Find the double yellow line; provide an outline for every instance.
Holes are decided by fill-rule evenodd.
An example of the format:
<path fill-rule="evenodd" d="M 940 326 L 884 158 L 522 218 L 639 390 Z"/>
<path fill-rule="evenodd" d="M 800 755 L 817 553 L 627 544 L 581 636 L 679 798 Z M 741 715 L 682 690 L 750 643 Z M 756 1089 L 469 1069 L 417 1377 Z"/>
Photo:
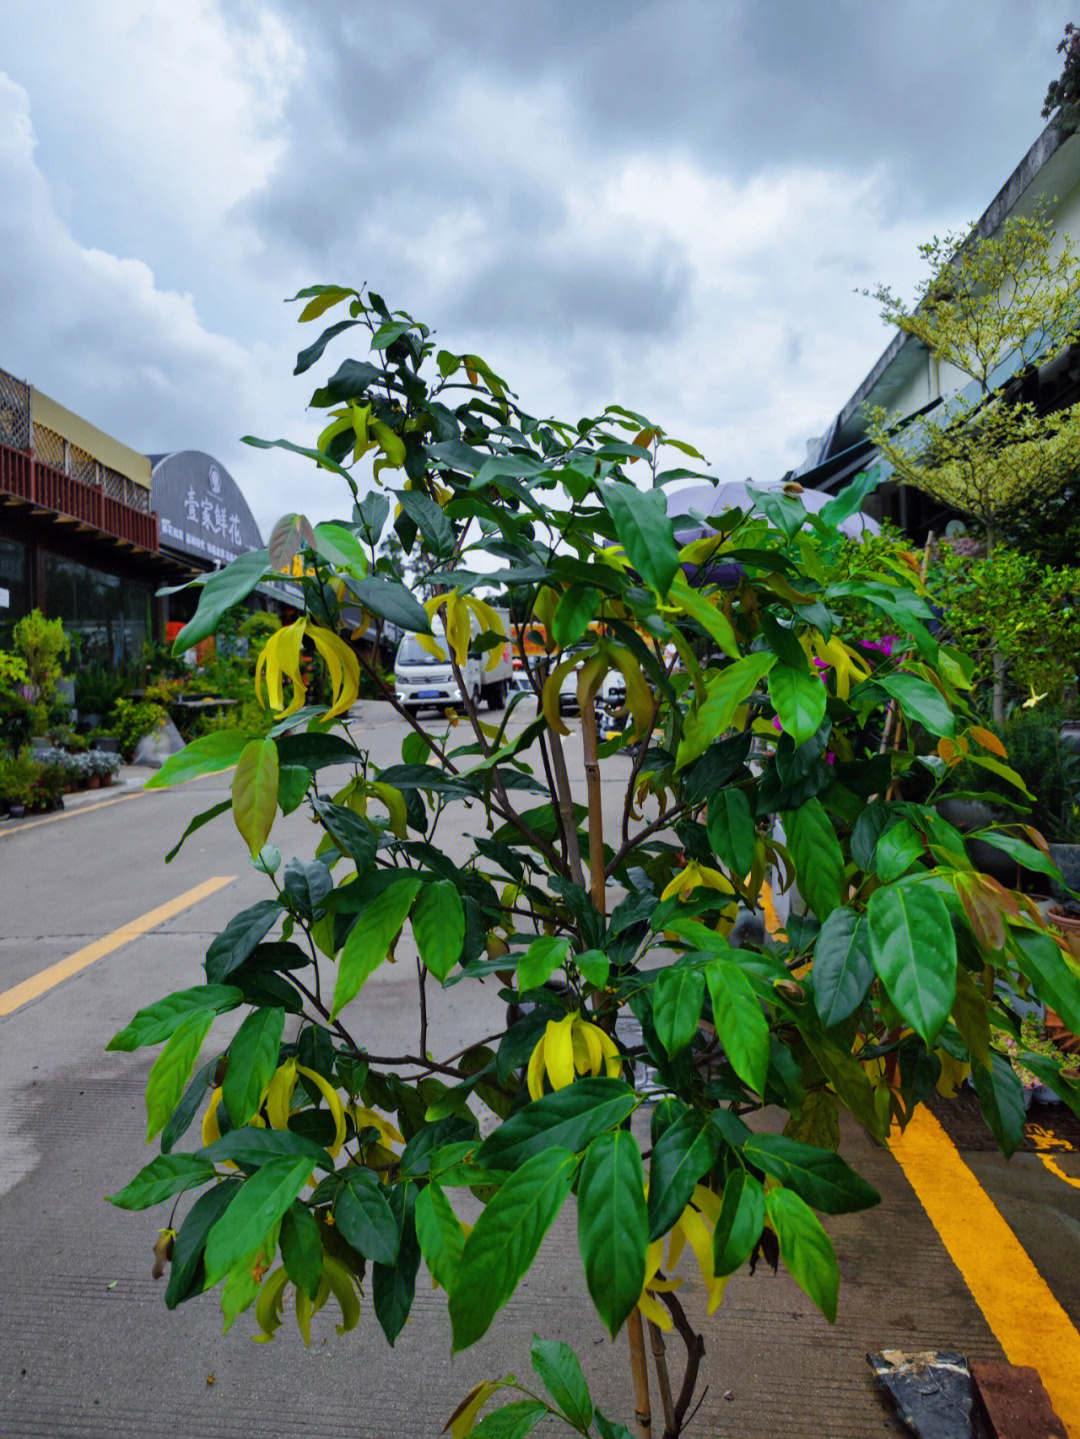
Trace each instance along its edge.
<path fill-rule="evenodd" d="M 129 923 L 115 930 L 0 994 L 0 1017 L 6 1016 L 123 946 L 186 910 L 234 881 L 235 876 L 220 876 L 211 878 Z"/>

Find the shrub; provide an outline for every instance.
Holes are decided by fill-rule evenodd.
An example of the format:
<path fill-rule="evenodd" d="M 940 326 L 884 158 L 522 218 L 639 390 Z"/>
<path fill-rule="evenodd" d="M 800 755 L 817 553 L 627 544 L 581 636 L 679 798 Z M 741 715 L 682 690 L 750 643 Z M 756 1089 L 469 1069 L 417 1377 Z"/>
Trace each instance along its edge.
<path fill-rule="evenodd" d="M 129 754 L 134 750 L 140 739 L 163 725 L 167 719 L 167 712 L 158 704 L 120 698 L 113 704 L 110 720 L 110 728 L 118 737 L 122 754 Z"/>
<path fill-rule="evenodd" d="M 16 648 L 25 660 L 30 684 L 35 691 L 36 701 L 47 705 L 52 696 L 61 672 L 61 661 L 70 655 L 70 641 L 64 632 L 60 619 L 47 620 L 38 608 L 15 623 L 13 636 Z"/>

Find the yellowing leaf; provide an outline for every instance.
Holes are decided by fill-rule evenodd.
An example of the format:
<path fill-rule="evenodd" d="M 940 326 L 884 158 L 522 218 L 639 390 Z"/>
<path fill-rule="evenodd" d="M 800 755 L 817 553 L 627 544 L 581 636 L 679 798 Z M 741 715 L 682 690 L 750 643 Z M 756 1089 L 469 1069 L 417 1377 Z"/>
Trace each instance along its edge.
<path fill-rule="evenodd" d="M 968 732 L 973 739 L 984 748 L 1004 759 L 1008 758 L 1007 750 L 1003 743 L 995 734 L 981 726 L 975 726 L 970 728 Z"/>
<path fill-rule="evenodd" d="M 267 841 L 276 814 L 279 772 L 277 746 L 271 739 L 253 739 L 245 747 L 238 762 L 232 785 L 232 809 L 237 829 L 245 840 L 253 857 L 258 855 Z"/>

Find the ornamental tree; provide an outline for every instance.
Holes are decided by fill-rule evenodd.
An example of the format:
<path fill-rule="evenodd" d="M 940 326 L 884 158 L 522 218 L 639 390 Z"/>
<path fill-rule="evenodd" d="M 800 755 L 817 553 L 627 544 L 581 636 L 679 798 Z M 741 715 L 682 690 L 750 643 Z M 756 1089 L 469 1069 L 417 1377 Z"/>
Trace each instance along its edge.
<path fill-rule="evenodd" d="M 930 272 L 918 288 L 916 306 L 911 310 L 885 286 L 872 293 L 882 303 L 882 318 L 921 343 L 938 363 L 949 366 L 971 382 L 966 390 L 949 398 L 941 408 L 909 421 L 877 407 L 870 411 L 867 433 L 896 472 L 897 477 L 976 520 L 984 531 L 990 560 L 1002 523 L 1065 489 L 1080 470 L 1080 404 L 1044 414 L 1006 377 L 1054 357 L 1080 333 L 1080 274 L 1070 238 L 1058 239 L 1043 206 L 1031 216 L 1010 215 L 995 234 L 935 237 L 920 248 Z M 999 723 L 1004 717 L 1005 658 L 997 655 L 993 714 Z"/>
<path fill-rule="evenodd" d="M 321 285 L 301 293 L 306 321 L 340 305 L 346 313 L 299 356 L 302 374 L 341 333 L 369 340 L 369 356 L 345 360 L 311 400 L 332 415 L 318 442 L 300 453 L 343 484 L 352 512 L 328 524 L 285 515 L 266 550 L 208 577 L 178 650 L 209 634 L 225 608 L 300 555 L 305 613 L 271 637 L 259 662 L 261 693 L 279 718 L 268 736 L 221 731 L 190 744 L 149 783 L 159 787 L 235 766 L 230 799 L 193 819 L 188 834 L 230 809 L 239 845 L 266 876 L 267 896 L 234 918 L 205 952 L 206 981 L 141 1009 L 110 1047 L 162 1046 L 147 1083 L 147 1136 L 161 1151 L 111 1200 L 129 1209 L 171 1204 L 161 1245 L 170 1308 L 218 1287 L 226 1327 L 252 1308 L 258 1339 L 272 1339 L 288 1306 L 307 1342 L 315 1309 L 334 1298 L 344 1330 L 378 1325 L 392 1345 L 409 1315 L 421 1259 L 447 1296 L 455 1351 L 483 1336 L 526 1272 L 557 1213 L 576 1196 L 581 1262 L 600 1326 L 628 1336 L 637 1432 L 651 1433 L 646 1324 L 665 1432 L 679 1433 L 689 1408 L 703 1342 L 678 1295 L 680 1254 L 699 1266 L 712 1313 L 731 1274 L 759 1256 L 786 1267 L 831 1322 L 838 1302 L 838 1262 L 820 1217 L 870 1207 L 879 1197 L 836 1153 L 841 1108 L 882 1142 L 936 1086 L 947 1092 L 970 1071 L 987 1121 L 1007 1154 L 1021 1142 L 1024 1102 L 1011 1066 L 993 1050 L 991 1024 L 1018 1033 L 1010 997 L 1030 986 L 1080 1029 L 1077 963 L 1027 900 L 980 873 L 932 800 L 949 747 L 1002 774 L 998 740 L 969 723 L 967 661 L 933 639 L 917 571 L 853 568 L 835 526 L 861 502 L 862 483 L 810 516 L 795 494 L 763 497 L 767 515 L 729 511 L 684 543 L 675 535 L 660 487 L 701 457 L 649 418 L 617 407 L 574 424 L 532 417 L 481 357 L 436 349 L 430 330 L 372 293 Z M 348 711 L 369 661 L 347 636 L 389 621 L 441 650 L 460 681 L 462 705 L 428 727 L 410 714 L 400 762 L 380 768 Z M 629 1431 L 596 1410 L 573 1352 L 538 1338 L 531 1355 L 544 1395 L 508 1379 L 482 1381 L 452 1417 L 453 1436 L 525 1435 L 549 1412 L 602 1439 Z M 363 986 L 392 951 L 417 965 L 416 1053 L 381 1060 Z M 509 1007 L 505 1029 L 453 1054 L 427 1018 L 430 987 L 499 983 Z M 477 714 L 460 678 L 465 656 L 511 641 L 531 685 L 497 718 Z M 755 944 L 734 937 L 767 878 L 794 898 L 789 922 Z M 1031 869 L 1054 872 L 1042 836 L 1020 824 L 980 834 Z M 318 829 L 314 854 L 283 859 L 273 844 L 275 818 L 303 807 Z M 395 507 L 394 529 L 410 556 L 425 546 L 422 605 L 379 549 Z M 600 738 L 595 697 L 612 667 L 625 678 L 626 730 Z M 903 642 L 890 659 L 860 644 L 859 612 L 883 613 Z M 480 594 L 498 584 L 531 620 L 508 637 Z M 301 658 L 314 647 L 330 677 L 330 704 L 309 704 Z M 1043 1057 L 1025 1060 L 1080 1113 L 1080 1088 Z M 684 1381 L 673 1390 L 661 1337 L 675 1331 L 686 1344 Z M 580 727 L 562 721 L 558 689 L 576 666 Z M 615 824 L 601 801 L 601 772 L 625 780 Z M 905 799 L 905 777 L 929 765 L 931 801 Z M 892 703 L 906 721 L 893 747 L 881 745 L 883 715 Z M 450 828 L 469 837 L 468 859 L 456 864 L 439 841 Z M 754 1132 L 765 1105 L 786 1112 L 784 1134 Z M 468 1232 L 460 1215 L 464 1188 L 483 1204 Z M 376 488 L 362 493 L 357 463 L 372 457 Z M 575 789 L 567 756 L 579 745 L 585 780 Z M 243 1018 L 229 1039 L 211 1035 L 224 1014 Z M 616 1020 L 635 1015 L 641 1040 L 629 1042 Z M 646 1064 L 654 1074 L 647 1096 L 634 1083 Z"/>

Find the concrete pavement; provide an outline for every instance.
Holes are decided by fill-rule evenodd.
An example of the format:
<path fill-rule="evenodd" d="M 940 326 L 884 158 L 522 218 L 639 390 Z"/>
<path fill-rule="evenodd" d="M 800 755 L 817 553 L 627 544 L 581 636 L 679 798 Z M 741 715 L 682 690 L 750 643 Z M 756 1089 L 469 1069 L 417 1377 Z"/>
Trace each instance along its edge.
<path fill-rule="evenodd" d="M 339 1340 L 327 1315 L 317 1317 L 310 1351 L 287 1324 L 271 1346 L 253 1345 L 250 1315 L 222 1338 L 216 1298 L 196 1299 L 169 1315 L 150 1272 L 152 1243 L 165 1211 L 125 1214 L 102 1202 L 153 1154 L 142 1142 L 144 1082 L 155 1053 L 107 1054 L 103 1045 L 137 1008 L 173 988 L 200 982 L 204 948 L 236 911 L 267 893 L 226 815 L 195 835 L 167 868 L 161 861 L 192 815 L 227 794 L 228 774 L 106 805 L 83 805 L 47 824 L 0 832 L 0 991 L 5 992 L 215 877 L 236 879 L 0 1018 L 0 1306 L 0 1431 L 11 1436 L 169 1435 L 169 1439 L 301 1433 L 403 1439 L 436 1434 L 471 1383 L 509 1371 L 529 1376 L 528 1341 L 534 1332 L 574 1344 L 601 1408 L 627 1421 L 631 1410 L 624 1340 L 609 1343 L 593 1314 L 582 1277 L 570 1207 L 545 1242 L 538 1262 L 482 1343 L 451 1362 L 445 1300 L 421 1274 L 412 1318 L 391 1352 L 366 1303 L 359 1331 Z M 693 1431 L 709 1435 L 859 1439 L 892 1431 L 864 1363 L 866 1349 L 958 1348 L 973 1358 L 1001 1358 L 1002 1346 L 895 1160 L 849 1126 L 844 1153 L 884 1196 L 881 1208 L 826 1221 L 841 1262 L 839 1322 L 831 1329 L 786 1275 L 736 1275 L 716 1316 L 703 1320 L 700 1283 L 687 1268 L 683 1292 L 707 1339 L 701 1384 L 709 1387 Z M 969 1162 L 988 1195 L 997 1202 L 1074 1326 L 1080 1322 L 1080 1193 L 1030 1154 L 1009 1165 L 981 1153 Z M 404 957 L 379 970 L 349 1011 L 350 1028 L 375 1052 L 413 1052 L 417 1039 L 412 965 Z M 502 1007 L 494 988 L 459 985 L 438 995 L 431 1028 L 445 1054 L 500 1024 Z M 404 727 L 378 705 L 363 706 L 358 723 L 380 764 L 398 759 Z M 311 853 L 313 830 L 300 813 L 278 822 L 273 837 L 285 856 Z M 626 760 L 605 761 L 611 799 L 620 791 Z"/>

